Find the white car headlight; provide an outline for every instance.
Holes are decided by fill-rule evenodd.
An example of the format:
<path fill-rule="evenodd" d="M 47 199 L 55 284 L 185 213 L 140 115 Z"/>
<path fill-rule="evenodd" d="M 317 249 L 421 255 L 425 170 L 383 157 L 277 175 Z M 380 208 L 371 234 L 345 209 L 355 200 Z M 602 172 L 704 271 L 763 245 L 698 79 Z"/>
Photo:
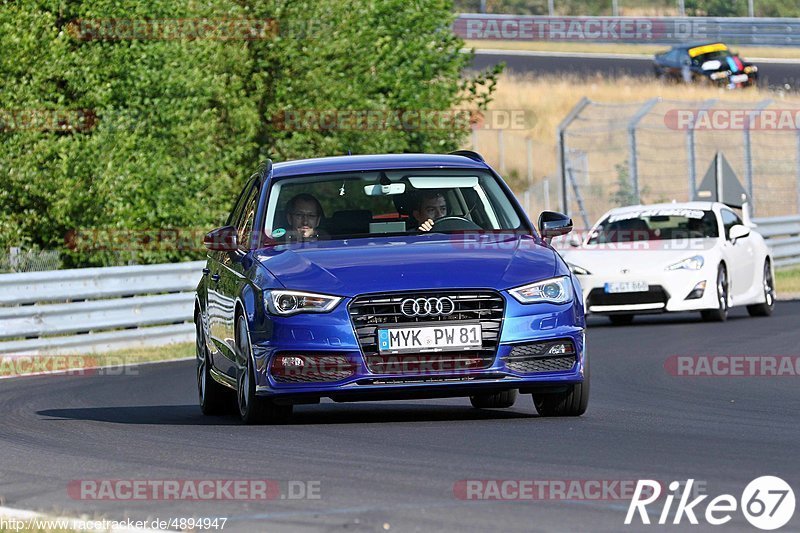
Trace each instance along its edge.
<path fill-rule="evenodd" d="M 703 267 L 704 263 L 704 258 L 698 255 L 683 260 L 677 263 L 671 265 L 666 268 L 666 270 L 678 270 L 682 269 L 691 270 L 699 270 Z"/>
<path fill-rule="evenodd" d="M 269 312 L 276 315 L 285 316 L 301 313 L 322 313 L 330 311 L 335 308 L 342 299 L 341 297 L 297 291 L 287 290 L 270 290 L 264 292 L 264 298 L 266 307 Z"/>
<path fill-rule="evenodd" d="M 566 276 L 562 276 L 526 285 L 509 290 L 509 293 L 522 304 L 541 303 L 547 302 L 552 303 L 565 303 L 571 301 L 573 292 L 570 278 Z"/>
<path fill-rule="evenodd" d="M 568 263 L 567 264 L 567 265 L 572 272 L 577 275 L 592 275 L 589 271 L 584 268 L 574 264 Z"/>

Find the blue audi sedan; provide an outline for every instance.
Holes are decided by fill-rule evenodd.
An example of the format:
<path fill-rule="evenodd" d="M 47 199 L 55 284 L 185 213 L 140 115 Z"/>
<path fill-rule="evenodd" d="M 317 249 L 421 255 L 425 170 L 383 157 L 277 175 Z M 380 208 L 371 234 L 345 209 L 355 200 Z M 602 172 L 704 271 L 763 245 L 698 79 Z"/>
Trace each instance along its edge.
<path fill-rule="evenodd" d="M 220 414 L 236 407 L 245 424 L 286 422 L 296 404 L 315 404 L 325 397 L 337 402 L 468 397 L 475 408 L 509 408 L 520 394 L 530 394 L 541 416 L 579 416 L 587 410 L 590 372 L 585 345 L 585 318 L 580 285 L 549 241 L 572 230 L 572 220 L 558 212 L 542 212 L 536 230 L 501 177 L 476 152 L 460 151 L 445 155 L 414 154 L 334 157 L 262 164 L 246 183 L 225 225 L 206 234 L 207 264 L 197 290 L 195 309 L 199 403 L 204 414 Z"/>

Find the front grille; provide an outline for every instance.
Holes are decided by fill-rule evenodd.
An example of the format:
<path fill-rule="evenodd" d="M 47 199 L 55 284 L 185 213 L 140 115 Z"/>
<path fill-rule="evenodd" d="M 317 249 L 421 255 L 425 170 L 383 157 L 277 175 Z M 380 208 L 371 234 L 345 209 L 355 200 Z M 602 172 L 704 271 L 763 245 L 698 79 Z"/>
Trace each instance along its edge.
<path fill-rule="evenodd" d="M 509 354 L 505 359 L 506 366 L 509 370 L 520 373 L 531 373 L 544 372 L 567 371 L 571 370 L 574 366 L 577 360 L 573 349 L 573 354 L 560 356 L 545 355 L 553 345 L 563 344 L 570 341 L 558 340 L 520 345 L 514 346 Z"/>
<path fill-rule="evenodd" d="M 349 305 L 349 314 L 369 371 L 379 373 L 424 374 L 488 368 L 494 361 L 499 341 L 504 313 L 504 299 L 499 293 L 492 291 L 426 291 L 367 295 L 358 297 Z M 382 326 L 444 324 L 450 325 L 480 322 L 482 334 L 480 349 L 451 352 L 434 352 L 381 355 L 378 348 L 377 329 Z M 455 303 L 453 313 L 447 316 L 407 317 L 401 311 L 401 302 L 408 298 L 437 298 L 448 297 Z"/>
<path fill-rule="evenodd" d="M 587 300 L 588 307 L 595 306 L 606 306 L 625 305 L 667 303 L 668 297 L 666 291 L 660 285 L 652 285 L 647 292 L 613 293 L 606 293 L 603 288 L 596 288 L 590 291 Z"/>

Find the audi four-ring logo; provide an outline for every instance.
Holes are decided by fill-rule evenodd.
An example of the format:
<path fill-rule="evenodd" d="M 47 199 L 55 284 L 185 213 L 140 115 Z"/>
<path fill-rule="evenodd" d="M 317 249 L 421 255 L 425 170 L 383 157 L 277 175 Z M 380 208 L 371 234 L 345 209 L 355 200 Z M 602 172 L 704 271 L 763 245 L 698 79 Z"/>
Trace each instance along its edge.
<path fill-rule="evenodd" d="M 439 298 L 428 298 L 406 299 L 401 302 L 401 311 L 405 316 L 412 317 L 441 316 L 446 316 L 452 314 L 455 309 L 455 303 L 448 297 L 443 297 Z"/>

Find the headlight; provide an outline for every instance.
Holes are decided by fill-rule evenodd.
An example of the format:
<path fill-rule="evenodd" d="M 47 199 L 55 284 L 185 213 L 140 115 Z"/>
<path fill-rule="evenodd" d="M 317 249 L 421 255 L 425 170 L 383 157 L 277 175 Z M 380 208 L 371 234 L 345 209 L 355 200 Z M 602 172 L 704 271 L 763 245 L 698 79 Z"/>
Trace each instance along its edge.
<path fill-rule="evenodd" d="M 665 269 L 670 270 L 678 270 L 682 269 L 691 270 L 699 270 L 703 267 L 704 263 L 704 258 L 698 255 L 683 260 L 670 266 Z"/>
<path fill-rule="evenodd" d="M 757 66 L 751 65 L 752 66 L 747 66 L 744 68 L 744 72 L 747 73 L 757 72 L 758 70 Z"/>
<path fill-rule="evenodd" d="M 264 292 L 264 299 L 267 310 L 272 314 L 284 316 L 300 313 L 322 313 L 331 311 L 342 299 L 341 297 L 287 290 L 271 290 Z"/>
<path fill-rule="evenodd" d="M 522 304 L 541 303 L 545 302 L 556 303 L 565 303 L 571 301 L 572 297 L 572 287 L 569 277 L 564 276 L 533 283 L 512 289 L 508 292 Z"/>
<path fill-rule="evenodd" d="M 587 270 L 579 266 L 570 263 L 566 263 L 571 271 L 572 272 L 577 275 L 590 275 L 591 273 Z"/>

